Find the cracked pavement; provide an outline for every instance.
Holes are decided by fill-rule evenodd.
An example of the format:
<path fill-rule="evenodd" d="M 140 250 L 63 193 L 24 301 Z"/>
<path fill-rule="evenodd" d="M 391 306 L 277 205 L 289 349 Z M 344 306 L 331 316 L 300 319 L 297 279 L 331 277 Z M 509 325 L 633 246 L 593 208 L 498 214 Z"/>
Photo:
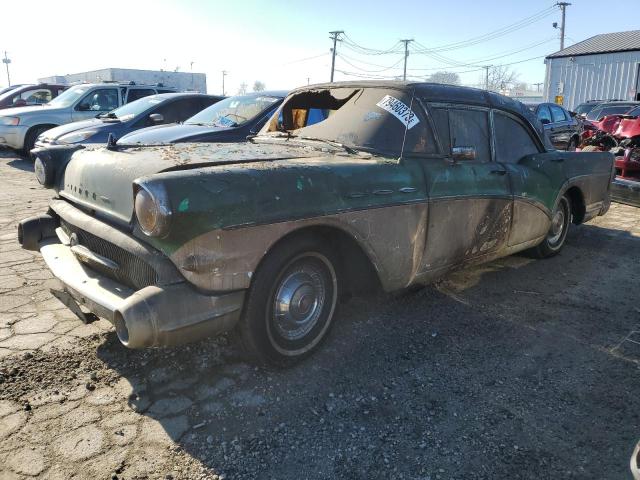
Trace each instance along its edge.
<path fill-rule="evenodd" d="M 225 336 L 182 347 L 137 351 L 122 348 L 106 320 L 84 326 L 47 291 L 53 280 L 38 254 L 21 250 L 16 241 L 16 224 L 20 219 L 44 211 L 51 192 L 37 186 L 30 163 L 0 150 L 0 376 L 0 479 L 271 478 L 398 478 L 411 479 L 576 478 L 629 478 L 628 460 L 640 434 L 640 311 L 638 307 L 640 228 L 640 209 L 614 204 L 608 215 L 570 231 L 566 248 L 559 257 L 539 262 L 519 255 L 455 273 L 435 285 L 415 292 L 355 298 L 341 306 L 333 333 L 318 354 L 290 370 L 260 370 L 243 362 L 233 343 Z"/>

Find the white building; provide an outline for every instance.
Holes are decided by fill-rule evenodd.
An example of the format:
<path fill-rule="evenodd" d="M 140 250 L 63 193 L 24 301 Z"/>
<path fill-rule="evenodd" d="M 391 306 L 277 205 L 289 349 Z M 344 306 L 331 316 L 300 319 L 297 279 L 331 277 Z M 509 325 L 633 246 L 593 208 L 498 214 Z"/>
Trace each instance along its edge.
<path fill-rule="evenodd" d="M 597 35 L 545 57 L 546 71 L 544 96 L 546 101 L 559 103 L 571 110 L 584 101 L 617 99 L 626 100 L 640 100 L 640 87 L 638 80 L 640 61 L 640 30 Z"/>
<path fill-rule="evenodd" d="M 38 81 L 42 83 L 56 83 L 69 84 L 82 82 L 91 83 L 95 83 L 107 81 L 124 82 L 132 81 L 138 84 L 145 84 L 149 85 L 162 84 L 165 86 L 175 88 L 180 91 L 194 91 L 203 93 L 207 93 L 206 80 L 206 74 L 202 73 L 162 71 L 113 68 L 104 69 L 79 73 L 39 78 Z"/>

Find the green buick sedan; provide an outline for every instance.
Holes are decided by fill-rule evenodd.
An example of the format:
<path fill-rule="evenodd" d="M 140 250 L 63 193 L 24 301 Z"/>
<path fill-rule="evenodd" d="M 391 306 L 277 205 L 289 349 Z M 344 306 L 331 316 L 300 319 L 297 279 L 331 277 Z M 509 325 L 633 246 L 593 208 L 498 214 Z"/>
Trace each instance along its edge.
<path fill-rule="evenodd" d="M 35 173 L 40 183 L 56 191 L 47 213 L 20 222 L 18 236 L 23 248 L 39 251 L 60 284 L 55 294 L 85 322 L 100 316 L 111 321 L 122 344 L 132 348 L 177 344 L 232 330 L 255 361 L 286 366 L 310 354 L 323 342 L 335 320 L 339 295 L 379 288 L 391 291 L 434 281 L 451 270 L 527 250 L 539 258 L 555 256 L 563 247 L 571 223 L 580 224 L 607 212 L 613 169 L 613 155 L 604 152 L 584 153 L 554 151 L 540 125 L 523 103 L 483 90 L 435 84 L 395 82 L 349 82 L 309 86 L 293 91 L 258 134 L 238 144 L 179 144 L 160 146 L 57 147 L 36 151 Z"/>

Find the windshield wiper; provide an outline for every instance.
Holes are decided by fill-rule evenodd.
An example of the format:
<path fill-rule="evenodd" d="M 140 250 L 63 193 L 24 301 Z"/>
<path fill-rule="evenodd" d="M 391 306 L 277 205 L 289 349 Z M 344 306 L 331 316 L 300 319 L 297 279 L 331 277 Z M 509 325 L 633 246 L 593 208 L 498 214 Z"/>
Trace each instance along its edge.
<path fill-rule="evenodd" d="M 336 147 L 340 148 L 351 154 L 357 154 L 358 152 L 357 150 L 351 147 L 341 143 L 334 141 L 326 139 L 310 137 L 302 136 L 294 136 L 297 138 L 303 140 L 316 141 L 320 142 Z"/>

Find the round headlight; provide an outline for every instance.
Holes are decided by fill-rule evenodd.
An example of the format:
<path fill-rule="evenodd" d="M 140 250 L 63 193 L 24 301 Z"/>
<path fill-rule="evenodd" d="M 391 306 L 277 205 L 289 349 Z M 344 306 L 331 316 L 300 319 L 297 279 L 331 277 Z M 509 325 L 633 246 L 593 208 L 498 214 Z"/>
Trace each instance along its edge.
<path fill-rule="evenodd" d="M 54 171 L 52 163 L 40 157 L 36 157 L 34 164 L 34 171 L 36 178 L 40 184 L 47 188 L 53 187 L 54 181 Z"/>
<path fill-rule="evenodd" d="M 142 232 L 149 236 L 162 237 L 168 232 L 168 226 L 171 213 L 166 202 L 164 191 L 160 190 L 155 195 L 150 191 L 145 188 L 140 188 L 135 197 L 135 212 L 138 223 Z"/>

